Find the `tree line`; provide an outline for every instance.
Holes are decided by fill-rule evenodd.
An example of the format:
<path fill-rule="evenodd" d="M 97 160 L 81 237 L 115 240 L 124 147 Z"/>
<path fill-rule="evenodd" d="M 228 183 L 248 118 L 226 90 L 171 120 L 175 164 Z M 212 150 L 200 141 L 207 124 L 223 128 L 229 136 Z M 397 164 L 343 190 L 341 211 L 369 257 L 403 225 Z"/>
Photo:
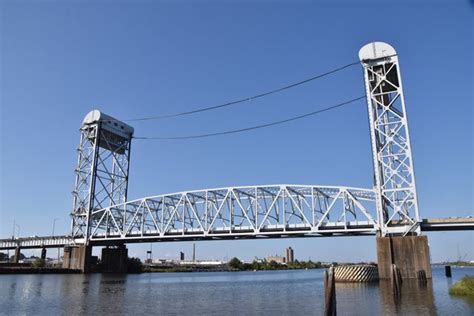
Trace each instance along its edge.
<path fill-rule="evenodd" d="M 273 261 L 266 261 L 268 260 L 259 261 L 255 260 L 251 263 L 246 263 L 235 257 L 228 262 L 228 266 L 230 270 L 238 271 L 267 270 L 275 270 L 298 269 L 313 269 L 324 268 L 328 267 L 332 265 L 337 265 L 337 263 L 325 264 L 325 263 L 309 261 L 300 261 L 296 260 L 290 263 L 280 263 Z"/>

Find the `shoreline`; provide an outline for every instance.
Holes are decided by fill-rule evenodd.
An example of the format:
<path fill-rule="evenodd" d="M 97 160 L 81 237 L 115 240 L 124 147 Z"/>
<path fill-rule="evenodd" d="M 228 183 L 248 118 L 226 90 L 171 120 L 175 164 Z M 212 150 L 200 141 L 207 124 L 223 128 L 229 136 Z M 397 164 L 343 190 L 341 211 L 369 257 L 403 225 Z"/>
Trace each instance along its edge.
<path fill-rule="evenodd" d="M 184 268 L 180 267 L 174 267 L 156 268 L 144 266 L 141 271 L 132 271 L 121 274 L 131 274 L 154 273 L 190 273 L 213 272 L 247 272 L 270 271 L 279 271 L 302 270 L 327 269 L 325 266 L 317 267 L 306 267 L 308 268 L 301 267 L 297 268 L 279 267 L 275 267 L 271 269 L 237 269 L 226 266 L 221 266 L 217 267 L 213 266 L 209 267 L 188 267 Z M 44 268 L 26 267 L 0 267 L 0 275 L 31 274 L 80 274 L 81 270 L 75 270 L 60 268 Z M 111 272 L 95 270 L 89 273 L 115 274 Z M 466 265 L 467 266 L 457 265 L 452 265 L 453 267 L 460 268 L 474 268 L 474 266 Z M 431 267 L 443 267 L 445 264 L 432 264 Z"/>
<path fill-rule="evenodd" d="M 144 267 L 143 271 L 135 272 L 127 272 L 122 274 L 168 273 L 191 273 L 214 272 L 247 272 L 270 271 L 304 270 L 323 269 L 323 267 L 315 268 L 286 268 L 264 269 L 232 269 L 227 267 L 211 268 L 187 268 L 182 269 L 178 268 L 157 268 L 151 269 Z M 12 267 L 6 268 L 2 267 L 0 270 L 0 275 L 29 274 L 80 274 L 81 270 L 75 270 L 60 268 L 45 268 L 23 267 Z M 94 271 L 89 274 L 94 274 L 98 273 L 103 274 L 116 274 L 111 272 L 101 271 Z"/>
<path fill-rule="evenodd" d="M 78 274 L 82 272 L 80 270 L 76 270 L 60 268 L 43 268 L 25 267 L 21 267 L 3 268 L 4 267 L 0 268 L 0 275 L 4 275 L 23 274 Z"/>

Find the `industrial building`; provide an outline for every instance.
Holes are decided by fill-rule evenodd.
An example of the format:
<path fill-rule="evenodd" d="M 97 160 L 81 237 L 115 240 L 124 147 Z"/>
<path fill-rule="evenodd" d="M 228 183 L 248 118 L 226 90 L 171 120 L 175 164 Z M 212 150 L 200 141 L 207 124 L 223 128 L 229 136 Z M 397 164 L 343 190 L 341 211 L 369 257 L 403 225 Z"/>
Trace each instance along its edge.
<path fill-rule="evenodd" d="M 294 249 L 293 251 L 292 247 L 288 247 L 286 250 L 286 263 L 293 263 L 294 261 Z"/>

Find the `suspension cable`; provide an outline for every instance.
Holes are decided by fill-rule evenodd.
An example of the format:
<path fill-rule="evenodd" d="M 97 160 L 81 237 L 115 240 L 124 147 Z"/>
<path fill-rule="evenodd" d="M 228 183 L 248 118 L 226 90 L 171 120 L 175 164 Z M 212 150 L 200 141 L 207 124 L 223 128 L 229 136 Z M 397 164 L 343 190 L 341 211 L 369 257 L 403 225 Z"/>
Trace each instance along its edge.
<path fill-rule="evenodd" d="M 124 121 L 140 121 L 155 120 L 178 117 L 213 110 L 230 106 L 246 102 L 267 96 L 273 94 L 296 87 L 315 80 L 343 70 L 352 66 L 356 65 L 360 63 L 360 60 L 331 70 L 327 72 L 317 75 L 307 79 L 290 84 L 279 88 L 258 94 L 251 96 L 239 99 L 225 103 L 212 106 L 204 107 L 193 110 L 170 114 L 129 119 Z"/>
<path fill-rule="evenodd" d="M 238 129 L 206 134 L 202 134 L 185 136 L 161 137 L 134 137 L 135 139 L 146 140 L 182 140 L 211 137 L 232 134 L 244 132 L 268 127 L 282 124 L 301 119 L 328 111 L 333 110 L 338 108 L 355 102 L 366 98 L 366 96 L 363 96 L 339 103 L 335 105 L 304 114 L 286 119 L 272 122 L 255 126 Z"/>

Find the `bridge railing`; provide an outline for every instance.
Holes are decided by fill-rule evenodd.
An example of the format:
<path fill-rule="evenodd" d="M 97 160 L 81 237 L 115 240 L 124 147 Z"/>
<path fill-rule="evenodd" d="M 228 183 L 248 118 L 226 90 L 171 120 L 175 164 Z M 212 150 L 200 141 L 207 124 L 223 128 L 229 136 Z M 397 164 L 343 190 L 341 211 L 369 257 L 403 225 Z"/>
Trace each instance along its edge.
<path fill-rule="evenodd" d="M 375 195 L 374 190 L 346 187 L 291 185 L 272 185 L 268 186 L 232 187 L 195 191 L 191 191 L 148 197 L 94 211 L 91 216 L 90 241 L 143 238 L 181 239 L 186 238 L 231 238 L 262 237 L 274 235 L 319 234 L 355 234 L 374 233 L 377 229 L 375 205 Z"/>

